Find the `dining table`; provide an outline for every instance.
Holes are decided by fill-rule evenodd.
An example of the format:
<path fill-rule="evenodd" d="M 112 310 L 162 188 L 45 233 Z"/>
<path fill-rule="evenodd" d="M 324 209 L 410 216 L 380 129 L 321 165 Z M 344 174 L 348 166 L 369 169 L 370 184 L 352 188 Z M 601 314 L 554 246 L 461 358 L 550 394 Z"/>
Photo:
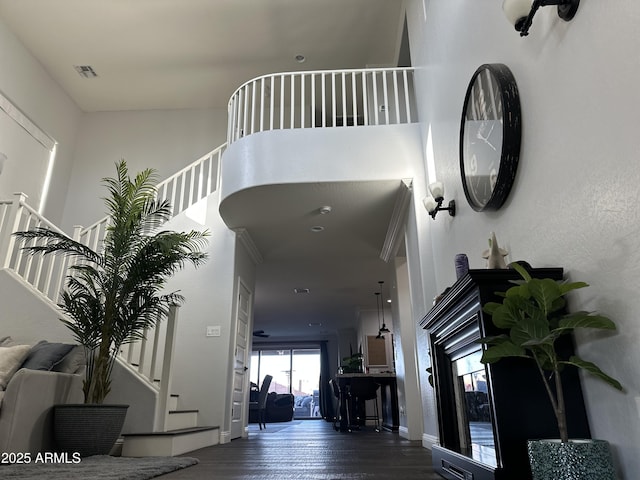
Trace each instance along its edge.
<path fill-rule="evenodd" d="M 398 400 L 397 389 L 397 382 L 395 373 L 389 372 L 382 372 L 380 373 L 337 373 L 336 378 L 340 391 L 339 414 L 339 430 L 345 432 L 350 431 L 353 425 L 349 425 L 349 418 L 348 409 L 351 409 L 350 400 L 348 394 L 348 388 L 353 378 L 370 378 L 380 385 L 379 394 L 382 415 L 381 422 L 382 428 L 389 431 L 397 431 L 399 427 Z"/>

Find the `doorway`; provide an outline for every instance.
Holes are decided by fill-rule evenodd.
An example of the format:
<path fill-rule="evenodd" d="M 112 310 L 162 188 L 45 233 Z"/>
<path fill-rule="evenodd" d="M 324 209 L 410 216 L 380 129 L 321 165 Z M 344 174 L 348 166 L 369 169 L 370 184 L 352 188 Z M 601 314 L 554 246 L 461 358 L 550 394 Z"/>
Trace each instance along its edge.
<path fill-rule="evenodd" d="M 254 350 L 251 359 L 250 381 L 257 386 L 261 385 L 265 375 L 272 375 L 273 379 L 268 391 L 278 394 L 291 394 L 294 398 L 294 419 L 321 419 L 319 404 L 320 354 L 320 348 L 296 348 L 273 349 L 269 348 Z"/>

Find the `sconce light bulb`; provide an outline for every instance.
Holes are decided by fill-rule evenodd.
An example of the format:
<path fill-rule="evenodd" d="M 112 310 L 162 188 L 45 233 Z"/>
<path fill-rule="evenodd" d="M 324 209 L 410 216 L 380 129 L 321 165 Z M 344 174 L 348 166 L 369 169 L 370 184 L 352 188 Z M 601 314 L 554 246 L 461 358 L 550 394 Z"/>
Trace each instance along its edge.
<path fill-rule="evenodd" d="M 425 208 L 430 214 L 436 210 L 438 206 L 438 204 L 436 200 L 435 200 L 433 196 L 429 195 L 423 199 L 423 204 Z"/>
<path fill-rule="evenodd" d="M 531 10 L 533 1 L 531 0 L 504 0 L 502 6 L 504 14 L 512 25 L 518 30 L 521 30 L 517 27 L 522 27 L 522 23 L 525 21 Z"/>
<path fill-rule="evenodd" d="M 431 194 L 436 201 L 438 201 L 444 198 L 444 184 L 441 182 L 434 182 L 429 185 L 429 189 Z"/>

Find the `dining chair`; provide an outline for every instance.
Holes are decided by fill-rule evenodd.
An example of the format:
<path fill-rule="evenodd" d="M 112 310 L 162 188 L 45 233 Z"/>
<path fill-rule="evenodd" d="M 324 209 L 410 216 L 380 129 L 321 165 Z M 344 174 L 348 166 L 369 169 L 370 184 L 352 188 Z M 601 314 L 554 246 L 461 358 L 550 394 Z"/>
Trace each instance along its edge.
<path fill-rule="evenodd" d="M 261 431 L 264 425 L 265 430 L 266 428 L 266 405 L 269 387 L 273 377 L 270 375 L 265 375 L 264 379 L 259 392 L 257 404 L 258 412 L 258 423 Z"/>

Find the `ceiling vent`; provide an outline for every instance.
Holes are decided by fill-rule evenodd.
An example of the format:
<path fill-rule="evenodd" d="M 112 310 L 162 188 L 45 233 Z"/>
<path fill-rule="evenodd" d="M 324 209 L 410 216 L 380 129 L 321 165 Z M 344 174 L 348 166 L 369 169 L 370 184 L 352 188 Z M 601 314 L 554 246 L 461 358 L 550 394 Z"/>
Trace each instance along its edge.
<path fill-rule="evenodd" d="M 310 292 L 311 291 L 307 288 L 294 288 L 294 293 L 299 294 L 309 294 Z"/>
<path fill-rule="evenodd" d="M 85 78 L 93 78 L 97 77 L 97 74 L 91 66 L 87 65 L 75 65 L 74 68 L 78 73 L 81 76 Z"/>

